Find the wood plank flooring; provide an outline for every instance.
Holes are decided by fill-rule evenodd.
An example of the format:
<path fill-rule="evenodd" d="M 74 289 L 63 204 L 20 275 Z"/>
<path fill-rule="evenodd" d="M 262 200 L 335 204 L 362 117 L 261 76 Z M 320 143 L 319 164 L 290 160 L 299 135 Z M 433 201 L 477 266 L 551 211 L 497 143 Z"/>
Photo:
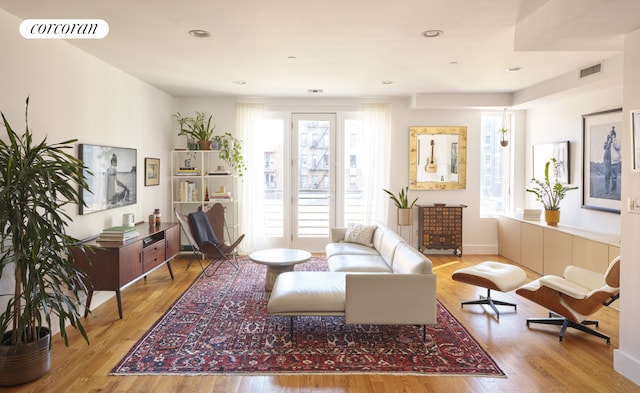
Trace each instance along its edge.
<path fill-rule="evenodd" d="M 604 340 L 575 331 L 568 331 L 563 342 L 558 342 L 558 327 L 533 326 L 527 329 L 525 318 L 545 316 L 546 310 L 513 293 L 492 292 L 492 297 L 518 303 L 517 311 L 503 306 L 499 322 L 488 306 L 460 306 L 461 301 L 476 298 L 487 290 L 451 280 L 451 273 L 457 269 L 475 264 L 484 260 L 508 261 L 498 256 L 468 255 L 459 258 L 451 255 L 431 255 L 438 281 L 438 298 L 494 358 L 506 374 L 506 378 L 431 376 L 341 375 L 235 376 L 108 376 L 109 372 L 137 341 L 189 286 L 201 271 L 197 263 L 185 270 L 188 260 L 180 258 L 173 262 L 175 279 L 171 281 L 165 267 L 158 270 L 122 291 L 124 319 L 119 320 L 115 298 L 94 310 L 94 315 L 86 319 L 86 327 L 92 344 L 87 346 L 76 331 L 70 331 L 70 346 L 65 348 L 59 336 L 54 337 L 51 372 L 33 383 L 11 388 L 0 388 L 1 392 L 150 392 L 154 393 L 199 392 L 290 392 L 297 393 L 320 392 L 537 392 L 640 392 L 640 387 L 613 370 L 613 350 L 618 347 L 618 311 L 605 307 L 594 316 L 600 320 L 600 330 L 611 337 L 611 344 L 607 345 Z M 538 275 L 528 272 L 529 278 L 534 279 Z"/>

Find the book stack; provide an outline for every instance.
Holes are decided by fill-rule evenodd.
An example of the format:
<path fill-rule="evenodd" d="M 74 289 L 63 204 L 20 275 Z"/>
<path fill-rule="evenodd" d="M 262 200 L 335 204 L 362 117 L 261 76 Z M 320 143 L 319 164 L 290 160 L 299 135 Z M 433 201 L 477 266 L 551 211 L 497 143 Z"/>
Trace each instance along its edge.
<path fill-rule="evenodd" d="M 199 201 L 199 195 L 198 190 L 194 182 L 190 181 L 182 181 L 179 185 L 179 196 L 178 200 L 184 202 Z"/>
<path fill-rule="evenodd" d="M 134 238 L 139 236 L 139 232 L 135 227 L 119 226 L 114 226 L 103 230 L 96 240 L 99 242 L 114 242 L 123 243 Z"/>
<path fill-rule="evenodd" d="M 198 172 L 196 168 L 192 167 L 181 167 L 176 170 L 175 176 L 197 176 Z"/>
<path fill-rule="evenodd" d="M 533 209 L 517 208 L 515 214 L 515 218 L 534 221 L 539 221 L 542 213 L 541 209 Z"/>
<path fill-rule="evenodd" d="M 212 192 L 214 193 L 209 193 L 209 198 L 212 199 L 232 199 L 232 193 L 230 192 Z"/>

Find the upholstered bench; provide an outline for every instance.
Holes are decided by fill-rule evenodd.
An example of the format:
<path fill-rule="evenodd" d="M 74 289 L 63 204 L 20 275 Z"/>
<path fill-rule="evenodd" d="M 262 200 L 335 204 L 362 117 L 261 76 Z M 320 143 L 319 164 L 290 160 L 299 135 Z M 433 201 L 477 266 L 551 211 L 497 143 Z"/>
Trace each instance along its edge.
<path fill-rule="evenodd" d="M 524 270 L 519 267 L 514 265 L 490 261 L 485 261 L 476 265 L 458 270 L 453 273 L 452 278 L 457 281 L 485 288 L 487 288 L 487 296 L 480 296 L 479 300 L 461 302 L 461 306 L 472 304 L 485 304 L 490 306 L 495 312 L 498 319 L 500 315 L 496 305 L 517 307 L 517 304 L 491 299 L 491 289 L 503 292 L 509 292 L 521 286 L 526 280 L 526 274 Z"/>

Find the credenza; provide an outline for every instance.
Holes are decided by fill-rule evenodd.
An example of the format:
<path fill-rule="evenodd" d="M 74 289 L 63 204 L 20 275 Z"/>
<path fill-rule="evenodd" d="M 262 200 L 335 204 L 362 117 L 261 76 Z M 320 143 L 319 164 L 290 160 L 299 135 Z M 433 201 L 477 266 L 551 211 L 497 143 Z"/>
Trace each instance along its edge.
<path fill-rule="evenodd" d="M 601 273 L 605 272 L 611 260 L 620 254 L 620 244 L 619 237 L 585 230 L 561 224 L 556 227 L 549 226 L 540 221 L 531 221 L 505 216 L 498 216 L 498 242 L 499 254 L 540 274 L 562 276 L 566 266 L 573 265 Z"/>
<path fill-rule="evenodd" d="M 180 228 L 178 223 L 166 222 L 154 226 L 144 223 L 137 224 L 136 228 L 140 235 L 123 243 L 113 242 L 96 242 L 97 235 L 84 242 L 85 246 L 96 247 L 91 251 L 83 252 L 78 249 L 71 250 L 74 263 L 86 273 L 87 277 L 88 296 L 86 301 L 85 318 L 88 314 L 93 294 L 95 290 L 115 291 L 120 319 L 123 318 L 121 291 L 126 286 L 143 277 L 152 271 L 166 264 L 172 279 L 173 275 L 170 262 L 180 251 Z"/>

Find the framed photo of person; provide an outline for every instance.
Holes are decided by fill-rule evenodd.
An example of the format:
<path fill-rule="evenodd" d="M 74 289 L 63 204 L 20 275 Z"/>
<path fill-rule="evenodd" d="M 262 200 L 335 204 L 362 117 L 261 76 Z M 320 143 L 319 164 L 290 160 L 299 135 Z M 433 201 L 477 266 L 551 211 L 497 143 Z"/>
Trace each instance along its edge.
<path fill-rule="evenodd" d="M 621 144 L 622 116 L 622 108 L 583 115 L 583 166 L 582 207 L 584 208 L 616 213 L 620 214 L 621 204 L 621 165 L 624 158 L 622 154 L 624 150 Z"/>

